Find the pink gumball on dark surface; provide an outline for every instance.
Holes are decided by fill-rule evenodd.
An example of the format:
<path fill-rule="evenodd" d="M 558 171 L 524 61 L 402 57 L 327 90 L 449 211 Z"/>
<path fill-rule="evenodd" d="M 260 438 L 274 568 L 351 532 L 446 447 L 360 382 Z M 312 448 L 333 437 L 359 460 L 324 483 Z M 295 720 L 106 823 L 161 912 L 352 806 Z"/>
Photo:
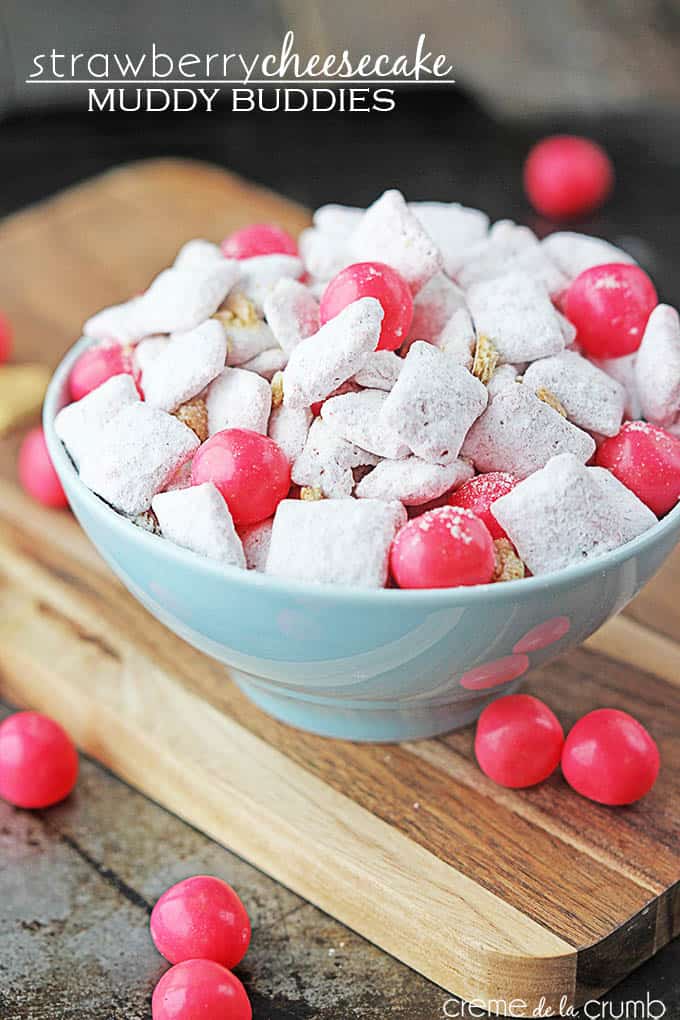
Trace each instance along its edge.
<path fill-rule="evenodd" d="M 240 980 L 227 969 L 211 960 L 193 959 L 178 964 L 169 969 L 158 982 L 152 997 L 152 1020 L 252 1020 L 252 1011 L 247 994 Z"/>
<path fill-rule="evenodd" d="M 649 316 L 658 303 L 657 293 L 649 276 L 639 266 L 623 263 L 612 263 L 592 267 L 582 272 L 570 285 L 563 300 L 565 314 L 577 330 L 577 342 L 589 356 L 597 358 L 617 358 L 633 353 L 639 348 Z"/>
<path fill-rule="evenodd" d="M 228 506 L 235 524 L 239 526 L 254 524 L 271 517 L 280 501 L 286 497 L 290 487 L 290 464 L 282 451 L 273 440 L 254 431 L 242 429 L 227 429 L 213 435 L 199 448 L 192 462 L 191 478 L 193 486 L 212 481 L 220 491 Z"/>
<path fill-rule="evenodd" d="M 150 923 L 151 936 L 157 949 L 172 964 L 195 958 L 211 960 L 231 970 L 241 961 L 248 948 L 251 934 L 250 922 L 244 906 L 234 889 L 221 879 L 211 876 L 194 876 L 178 883 L 166 891 L 157 902 L 152 912 Z"/>
<path fill-rule="evenodd" d="M 629 714 L 621 710 L 604 708 L 589 712 L 575 724 L 567 736 L 562 753 L 562 770 L 565 778 L 572 788 L 585 797 L 607 806 L 620 806 L 634 803 L 647 794 L 655 783 L 660 767 L 660 758 L 657 746 L 645 727 Z"/>
<path fill-rule="evenodd" d="M 225 257 L 239 260 L 258 256 L 274 254 L 298 255 L 298 248 L 295 239 L 286 231 L 274 224 L 260 223 L 243 227 L 227 236 L 221 243 L 221 250 Z"/>
<path fill-rule="evenodd" d="M 586 138 L 567 135 L 555 135 L 539 141 L 530 151 L 524 166 L 524 184 L 527 195 L 534 208 L 543 215 L 555 219 L 567 219 L 585 215 L 600 206 L 611 192 L 614 182 L 614 170 L 608 155 L 600 145 Z"/>
<path fill-rule="evenodd" d="M 378 262 L 364 262 L 347 266 L 329 282 L 321 298 L 319 310 L 322 325 L 336 316 L 349 304 L 366 297 L 372 297 L 380 301 L 384 314 L 379 341 L 376 349 L 396 350 L 407 338 L 413 315 L 413 301 L 410 288 L 398 272 L 388 265 Z"/>
<path fill-rule="evenodd" d="M 25 711 L 12 714 L 0 724 L 0 797 L 19 808 L 40 809 L 54 805 L 67 797 L 76 784 L 79 766 L 78 755 L 72 740 L 59 724 L 48 717 L 36 712 Z"/>
<path fill-rule="evenodd" d="M 54 509 L 62 509 L 68 506 L 68 501 L 49 455 L 42 427 L 36 427 L 27 433 L 20 447 L 18 461 L 18 473 L 20 482 L 24 490 L 35 500 L 45 506 Z"/>

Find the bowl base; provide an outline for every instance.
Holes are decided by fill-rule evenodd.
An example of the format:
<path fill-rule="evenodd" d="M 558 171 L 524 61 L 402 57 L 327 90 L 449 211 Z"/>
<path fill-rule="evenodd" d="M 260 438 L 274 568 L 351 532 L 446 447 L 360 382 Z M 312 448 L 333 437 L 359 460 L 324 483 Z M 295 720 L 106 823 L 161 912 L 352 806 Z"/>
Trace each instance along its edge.
<path fill-rule="evenodd" d="M 503 690 L 493 694 L 486 693 L 462 702 L 458 700 L 449 704 L 406 704 L 402 701 L 374 703 L 362 703 L 359 708 L 355 702 L 332 699 L 318 699 L 272 690 L 266 682 L 236 670 L 230 670 L 230 674 L 242 691 L 260 708 L 278 720 L 296 728 L 321 736 L 358 742 L 392 743 L 430 738 L 467 726 L 475 721 L 483 709 L 498 696 L 512 693 L 519 685 L 519 681 L 504 686 Z"/>

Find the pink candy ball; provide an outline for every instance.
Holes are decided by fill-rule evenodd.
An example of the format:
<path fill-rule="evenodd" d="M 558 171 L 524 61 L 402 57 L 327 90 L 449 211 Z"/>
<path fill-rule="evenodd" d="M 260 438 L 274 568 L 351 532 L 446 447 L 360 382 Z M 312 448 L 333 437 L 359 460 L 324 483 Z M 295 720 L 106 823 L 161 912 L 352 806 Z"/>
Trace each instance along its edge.
<path fill-rule="evenodd" d="M 658 516 L 663 516 L 677 504 L 680 497 L 680 438 L 659 427 L 640 421 L 624 422 L 617 436 L 606 438 L 595 452 L 595 465 L 608 469 L 629 489 Z"/>
<path fill-rule="evenodd" d="M 18 471 L 20 483 L 24 489 L 33 499 L 47 507 L 58 509 L 68 506 L 68 500 L 50 458 L 42 427 L 35 427 L 25 437 L 20 448 L 18 462 Z"/>
<path fill-rule="evenodd" d="M 79 765 L 77 752 L 70 738 L 57 722 L 39 713 L 26 711 L 16 713 L 0 723 L 0 797 L 18 807 L 29 809 L 39 809 L 48 807 L 59 802 L 69 795 L 76 783 Z"/>
<path fill-rule="evenodd" d="M 598 803 L 614 806 L 631 804 L 645 796 L 653 786 L 660 770 L 660 757 L 657 745 L 645 727 L 629 714 L 620 710 L 603 708 L 591 712 L 581 718 L 569 732 L 562 753 L 562 770 L 566 780 L 578 793 Z"/>
<path fill-rule="evenodd" d="M 639 348 L 649 316 L 659 301 L 651 278 L 635 264 L 611 263 L 592 267 L 584 271 L 570 284 L 564 300 L 565 314 L 577 329 L 577 342 L 589 356 L 597 358 L 616 358 L 633 353 Z"/>
<path fill-rule="evenodd" d="M 211 960 L 229 969 L 233 969 L 245 955 L 250 942 L 251 928 L 247 912 L 236 892 L 225 882 L 213 876 L 195 876 L 180 882 L 170 888 L 158 900 L 151 915 L 150 926 L 152 938 L 157 949 L 172 964 L 196 958 Z"/>
<path fill-rule="evenodd" d="M 239 526 L 254 524 L 271 517 L 280 501 L 286 497 L 290 487 L 290 464 L 279 446 L 271 439 L 253 431 L 242 429 L 227 429 L 215 434 L 200 447 L 193 459 L 191 476 L 192 486 L 212 481 L 221 492 L 228 506 L 235 524 Z"/>
<path fill-rule="evenodd" d="M 211 960 L 193 959 L 175 965 L 162 976 L 154 991 L 152 999 L 152 1020 L 252 1020 L 252 1011 L 246 991 L 238 978 L 225 968 Z"/>
<path fill-rule="evenodd" d="M 71 370 L 68 383 L 71 401 L 77 401 L 101 385 L 113 376 L 121 374 L 129 374 L 134 376 L 131 349 L 115 343 L 88 348 L 78 359 Z"/>
<path fill-rule="evenodd" d="M 11 354 L 13 343 L 13 333 L 10 321 L 0 312 L 0 365 L 8 360 Z"/>
<path fill-rule="evenodd" d="M 493 781 L 507 788 L 526 788 L 541 782 L 550 776 L 558 766 L 564 743 L 564 736 L 561 724 L 548 706 L 532 695 L 519 694 L 505 696 L 493 702 L 484 709 L 479 718 L 475 738 L 475 754 L 480 768 Z"/>
<path fill-rule="evenodd" d="M 514 488 L 518 481 L 516 477 L 510 473 L 497 471 L 475 476 L 462 484 L 456 491 L 451 494 L 448 501 L 451 505 L 467 508 L 483 521 L 494 539 L 507 537 L 506 533 L 493 515 L 490 508 L 496 500 L 507 494 Z"/>
<path fill-rule="evenodd" d="M 611 161 L 602 147 L 588 139 L 576 136 L 560 135 L 543 139 L 531 149 L 524 166 L 524 186 L 530 202 L 539 213 L 555 219 L 568 218 L 585 215 L 600 206 L 611 192 L 614 181 L 614 171 Z"/>
<path fill-rule="evenodd" d="M 380 301 L 384 314 L 379 341 L 376 349 L 395 350 L 407 339 L 413 316 L 413 301 L 410 289 L 399 273 L 386 264 L 378 262 L 364 262 L 348 266 L 330 281 L 321 298 L 319 311 L 321 325 L 336 316 L 348 305 L 362 298 L 373 297 Z"/>
<path fill-rule="evenodd" d="M 298 255 L 298 249 L 296 241 L 288 232 L 273 224 L 261 223 L 247 226 L 233 232 L 224 239 L 221 244 L 221 250 L 225 257 L 235 259 L 245 259 L 257 256 L 275 254 Z"/>
<path fill-rule="evenodd" d="M 400 529 L 392 544 L 390 555 L 391 573 L 400 588 L 436 588 L 485 584 L 491 581 L 495 567 L 495 553 L 492 538 L 484 523 L 468 510 L 450 506 L 445 506 L 425 513 L 411 520 Z"/>

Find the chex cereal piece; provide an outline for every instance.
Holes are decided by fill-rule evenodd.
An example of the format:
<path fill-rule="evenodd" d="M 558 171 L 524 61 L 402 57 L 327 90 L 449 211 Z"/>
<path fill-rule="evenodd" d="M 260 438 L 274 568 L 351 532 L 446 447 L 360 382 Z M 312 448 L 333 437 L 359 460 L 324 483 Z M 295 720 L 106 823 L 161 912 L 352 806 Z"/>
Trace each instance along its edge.
<path fill-rule="evenodd" d="M 234 291 L 220 309 L 215 313 L 214 318 L 222 324 L 227 338 L 227 364 L 233 367 L 241 366 L 250 361 L 265 351 L 277 347 L 277 342 L 270 328 L 260 317 L 254 303 L 240 291 Z"/>
<path fill-rule="evenodd" d="M 412 456 L 402 460 L 382 460 L 356 485 L 355 494 L 358 498 L 366 498 L 386 500 L 398 500 L 408 506 L 426 503 L 456 488 L 473 475 L 473 469 L 467 461 L 458 458 L 448 465 L 433 464 Z"/>
<path fill-rule="evenodd" d="M 354 261 L 348 250 L 346 236 L 324 231 L 316 227 L 309 227 L 302 231 L 298 238 L 298 245 L 300 254 L 307 272 L 324 287 L 327 282 L 349 264 Z"/>
<path fill-rule="evenodd" d="M 336 316 L 328 321 L 319 331 L 296 346 L 291 353 L 284 374 L 284 401 L 291 406 L 306 407 L 325 398 L 362 368 L 369 354 L 374 351 L 378 343 L 383 315 L 383 309 L 377 300 L 369 297 L 361 299 L 348 305 Z"/>
<path fill-rule="evenodd" d="M 677 311 L 669 305 L 660 304 L 651 312 L 635 362 L 635 381 L 643 415 L 650 422 L 663 426 L 671 425 L 680 415 L 680 318 Z"/>
<path fill-rule="evenodd" d="M 159 493 L 152 499 L 152 508 L 158 520 L 163 537 L 178 545 L 211 559 L 245 569 L 246 563 L 241 541 L 235 530 L 232 518 L 226 503 L 216 486 L 210 482 L 179 490 Z"/>
<path fill-rule="evenodd" d="M 319 328 L 319 303 L 307 287 L 298 281 L 285 278 L 280 280 L 267 295 L 264 302 L 264 314 L 278 344 L 288 353 L 302 340 L 316 333 Z"/>
<path fill-rule="evenodd" d="M 409 202 L 409 209 L 415 214 L 427 233 L 438 247 L 442 255 L 444 269 L 448 276 L 455 277 L 463 264 L 466 254 L 471 247 L 485 238 L 489 227 L 489 217 L 480 210 L 464 206 L 458 203 L 428 202 Z"/>
<path fill-rule="evenodd" d="M 466 308 L 463 291 L 443 273 L 439 272 L 433 276 L 417 295 L 413 304 L 413 317 L 407 343 L 417 340 L 426 340 L 432 343 L 437 343 L 446 325 L 457 311 Z"/>
<path fill-rule="evenodd" d="M 313 219 L 314 226 L 318 228 L 325 233 L 340 237 L 348 237 L 356 227 L 361 219 L 365 210 L 359 207 L 330 203 L 320 207 L 314 212 Z"/>
<path fill-rule="evenodd" d="M 390 545 L 397 531 L 406 521 L 406 512 L 400 503 L 374 500 L 342 500 L 324 499 L 316 501 L 284 500 L 279 504 L 275 516 L 266 568 L 267 574 L 294 580 L 378 588 L 387 582 Z"/>
<path fill-rule="evenodd" d="M 235 283 L 239 275 L 238 262 L 224 259 L 190 268 L 172 268 L 164 270 L 157 276 L 143 295 L 123 304 L 106 309 L 94 316 L 85 323 L 84 334 L 95 339 L 116 339 L 122 342 L 132 342 L 157 333 L 185 332 L 194 328 L 207 319 L 215 312 Z"/>
<path fill-rule="evenodd" d="M 456 274 L 456 279 L 463 288 L 467 289 L 476 283 L 493 279 L 506 275 L 510 271 L 521 272 L 543 284 L 551 297 L 561 293 L 568 284 L 568 280 L 543 249 L 533 232 L 527 226 L 520 226 L 509 220 L 501 220 L 494 224 L 486 237 L 467 252 L 462 266 Z"/>
<path fill-rule="evenodd" d="M 519 380 L 519 374 L 516 366 L 508 363 L 497 366 L 487 384 L 487 392 L 490 400 L 494 399 L 502 390 L 506 389 L 510 386 L 517 384 Z"/>
<path fill-rule="evenodd" d="M 153 496 L 158 493 L 199 446 L 199 441 L 193 431 L 169 414 L 144 402 L 137 402 L 125 406 L 97 432 L 97 443 L 89 444 L 83 455 L 80 467 L 80 478 L 85 485 L 122 513 L 132 517 L 148 509 Z"/>
<path fill-rule="evenodd" d="M 597 556 L 621 545 L 634 527 L 631 514 L 624 517 L 616 496 L 612 497 L 607 485 L 571 453 L 552 458 L 544 467 L 522 481 L 509 493 L 493 503 L 491 511 L 515 546 L 521 558 L 535 575 L 544 574 Z M 654 522 L 648 517 L 642 531 Z"/>
<path fill-rule="evenodd" d="M 644 503 L 625 485 L 606 468 L 592 467 L 587 469 L 590 476 L 600 487 L 605 499 L 609 500 L 621 530 L 622 542 L 626 543 L 653 526 L 658 520 L 656 516 L 648 506 Z"/>
<path fill-rule="evenodd" d="M 563 418 L 569 418 L 564 407 L 552 391 L 544 387 L 540 387 L 534 391 L 537 397 L 560 414 Z"/>
<path fill-rule="evenodd" d="M 451 356 L 460 364 L 471 371 L 473 365 L 474 353 L 476 346 L 477 338 L 473 322 L 467 308 L 459 308 L 451 317 L 442 331 L 436 344 L 437 347 Z"/>
<path fill-rule="evenodd" d="M 293 482 L 301 486 L 314 486 L 320 488 L 326 498 L 345 498 L 351 496 L 355 481 L 352 469 L 376 464 L 379 458 L 341 438 L 319 417 L 312 423 L 302 452 L 292 465 L 291 477 Z"/>
<path fill-rule="evenodd" d="M 498 278 L 474 284 L 467 292 L 468 305 L 478 334 L 487 336 L 498 350 L 501 361 L 513 363 L 528 361 L 558 353 L 564 348 L 564 339 L 557 314 L 544 286 L 525 274 L 512 272 Z"/>
<path fill-rule="evenodd" d="M 273 517 L 259 523 L 242 528 L 240 533 L 247 569 L 264 572 L 269 551 L 273 522 Z"/>
<path fill-rule="evenodd" d="M 287 353 L 279 347 L 275 347 L 262 352 L 240 366 L 242 369 L 254 372 L 270 382 L 276 374 L 284 369 L 287 363 L 288 359 Z"/>
<path fill-rule="evenodd" d="M 301 259 L 295 256 L 282 254 L 256 256 L 238 261 L 239 271 L 238 288 L 252 301 L 260 315 L 264 313 L 264 302 L 268 294 L 283 276 L 296 280 L 303 274 L 304 268 Z"/>
<path fill-rule="evenodd" d="M 425 231 L 415 215 L 408 207 L 401 193 L 396 190 L 388 190 L 367 209 L 348 241 L 353 262 L 378 261 L 390 265 L 405 279 L 415 295 L 442 266 L 442 257 L 436 245 Z"/>
<path fill-rule="evenodd" d="M 313 501 L 320 500 L 325 498 L 320 487 L 316 486 L 302 486 L 299 491 L 299 499 L 305 501 Z"/>
<path fill-rule="evenodd" d="M 55 419 L 55 431 L 65 446 L 74 463 L 78 466 L 88 445 L 97 441 L 97 432 L 116 415 L 123 406 L 139 402 L 140 398 L 132 377 L 128 374 L 121 374 L 112 377 L 78 401 L 70 404 L 59 411 Z"/>
<path fill-rule="evenodd" d="M 291 464 L 300 456 L 304 448 L 313 418 L 310 408 L 292 408 L 281 403 L 273 408 L 269 419 L 268 432 L 269 437 L 278 445 Z"/>
<path fill-rule="evenodd" d="M 570 284 L 582 272 L 595 266 L 612 263 L 634 263 L 635 261 L 627 252 L 599 238 L 571 231 L 559 231 L 549 235 L 541 241 L 541 246 L 552 260 L 561 270 Z"/>
<path fill-rule="evenodd" d="M 488 400 L 486 388 L 455 360 L 428 343 L 418 341 L 412 345 L 397 382 L 383 403 L 380 420 L 399 436 L 418 457 L 432 463 L 449 464 L 456 459 L 469 428 L 484 410 Z"/>
<path fill-rule="evenodd" d="M 377 350 L 368 355 L 361 369 L 354 377 L 354 381 L 359 385 L 366 388 L 390 391 L 394 385 L 403 365 L 403 359 L 390 350 Z"/>
<path fill-rule="evenodd" d="M 517 554 L 511 542 L 505 538 L 498 538 L 493 541 L 496 557 L 496 565 L 492 582 L 503 582 L 522 579 L 525 575 L 525 568 L 524 564 Z"/>
<path fill-rule="evenodd" d="M 530 388 L 522 384 L 506 388 L 496 395 L 483 415 L 477 420 L 468 433 L 462 451 L 463 456 L 471 458 L 478 472 L 505 471 L 523 478 L 542 467 L 554 456 L 561 453 L 572 453 L 582 462 L 588 461 L 596 449 L 592 437 L 568 421 L 546 403 L 540 400 Z"/>
<path fill-rule="evenodd" d="M 180 249 L 175 259 L 174 266 L 177 268 L 190 269 L 225 260 L 219 245 L 204 239 L 192 239 L 184 244 Z"/>
<path fill-rule="evenodd" d="M 223 370 L 227 351 L 227 344 L 224 331 L 220 323 L 212 318 L 186 332 L 172 334 L 169 341 L 160 354 L 147 364 L 142 374 L 141 384 L 146 402 L 167 411 L 172 411 L 202 391 Z"/>
<path fill-rule="evenodd" d="M 576 340 L 577 332 L 576 328 L 565 315 L 557 311 L 557 316 L 564 340 L 565 348 L 569 348 L 573 346 Z"/>
<path fill-rule="evenodd" d="M 498 365 L 500 358 L 498 351 L 493 343 L 487 336 L 480 334 L 477 339 L 474 352 L 472 370 L 472 374 L 484 384 L 488 384 L 492 377 Z"/>
<path fill-rule="evenodd" d="M 597 367 L 619 383 L 624 388 L 625 394 L 624 415 L 627 420 L 636 420 L 642 417 L 642 413 L 637 385 L 635 367 L 637 352 L 617 358 L 603 359 L 592 358 L 592 363 Z"/>
<path fill-rule="evenodd" d="M 159 358 L 167 346 L 170 342 L 169 338 L 161 335 L 153 335 L 142 340 L 134 346 L 133 353 L 133 365 L 136 372 L 138 372 L 141 379 L 146 368 Z"/>
<path fill-rule="evenodd" d="M 197 436 L 202 443 L 207 439 L 209 434 L 208 427 L 208 417 L 207 406 L 205 398 L 201 396 L 196 396 L 180 405 L 173 413 L 178 419 L 190 428 Z"/>
<path fill-rule="evenodd" d="M 380 457 L 398 459 L 409 456 L 409 449 L 380 417 L 383 406 L 387 398 L 387 394 L 380 390 L 366 389 L 361 391 L 332 397 L 325 401 L 321 409 L 321 418 L 340 437 Z"/>
<path fill-rule="evenodd" d="M 625 402 L 625 392 L 622 386 L 578 353 L 564 350 L 557 355 L 532 362 L 524 374 L 524 385 L 532 389 L 540 396 L 539 390 L 548 390 L 559 402 L 571 422 L 581 428 L 608 436 L 616 435 L 621 425 Z"/>
<path fill-rule="evenodd" d="M 209 435 L 231 428 L 247 429 L 266 435 L 271 405 L 271 388 L 267 381 L 255 373 L 239 368 L 226 367 L 221 373 L 209 386 L 206 397 Z"/>

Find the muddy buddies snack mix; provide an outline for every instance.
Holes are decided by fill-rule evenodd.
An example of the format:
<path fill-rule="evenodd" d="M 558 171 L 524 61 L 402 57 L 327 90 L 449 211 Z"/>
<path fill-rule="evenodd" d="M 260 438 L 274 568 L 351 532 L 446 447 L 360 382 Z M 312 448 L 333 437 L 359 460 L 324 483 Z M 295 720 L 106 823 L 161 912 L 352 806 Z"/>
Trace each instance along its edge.
<path fill-rule="evenodd" d="M 559 231 L 540 241 L 528 227 L 504 220 L 491 225 L 485 213 L 454 203 L 410 202 L 391 189 L 365 210 L 341 205 L 323 206 L 297 241 L 275 225 L 259 224 L 234 232 L 219 245 L 203 239 L 190 240 L 141 296 L 93 315 L 83 329 L 91 343 L 73 367 L 69 388 L 72 401 L 57 416 L 56 429 L 85 485 L 137 526 L 228 568 L 256 570 L 283 579 L 369 587 L 441 587 L 517 581 L 599 556 L 641 535 L 680 498 L 680 321 L 674 308 L 657 303 L 652 283 L 627 253 L 599 238 Z"/>

